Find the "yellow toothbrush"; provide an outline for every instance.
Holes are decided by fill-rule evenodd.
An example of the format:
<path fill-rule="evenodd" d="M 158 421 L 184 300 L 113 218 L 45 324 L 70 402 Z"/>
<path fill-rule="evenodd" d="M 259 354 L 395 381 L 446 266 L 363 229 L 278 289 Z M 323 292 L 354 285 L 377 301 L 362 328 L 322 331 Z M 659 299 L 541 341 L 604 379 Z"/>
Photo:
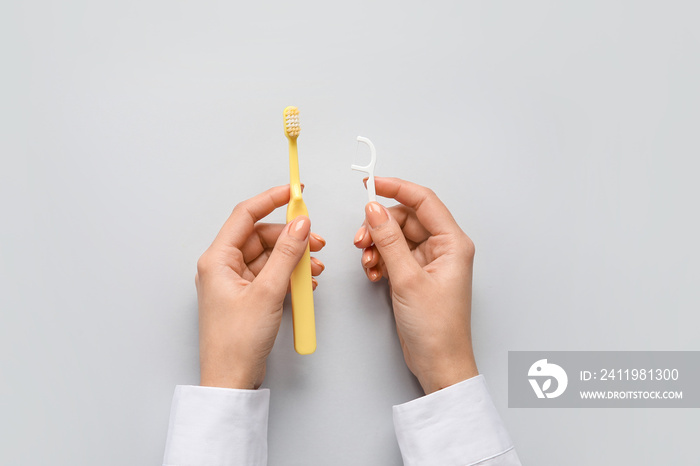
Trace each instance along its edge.
<path fill-rule="evenodd" d="M 313 353 L 316 348 L 316 340 L 313 295 L 309 246 L 307 246 L 305 253 L 293 272 L 291 278 L 291 294 L 293 318 L 294 344 L 297 353 L 304 355 Z M 300 131 L 299 120 L 299 111 L 297 107 L 290 106 L 284 109 L 284 130 L 289 142 L 290 186 L 290 200 L 288 205 L 286 218 L 287 224 L 300 215 L 308 216 L 308 211 L 302 197 L 298 163 L 297 140 Z"/>

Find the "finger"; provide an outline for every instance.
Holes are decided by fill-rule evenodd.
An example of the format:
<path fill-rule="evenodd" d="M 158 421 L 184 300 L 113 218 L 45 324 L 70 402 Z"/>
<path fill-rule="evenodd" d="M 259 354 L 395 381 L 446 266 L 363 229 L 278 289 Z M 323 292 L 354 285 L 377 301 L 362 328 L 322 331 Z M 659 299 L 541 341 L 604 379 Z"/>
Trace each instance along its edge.
<path fill-rule="evenodd" d="M 363 267 L 368 268 L 376 266 L 380 257 L 379 254 L 374 246 L 370 246 L 364 250 L 361 258 Z"/>
<path fill-rule="evenodd" d="M 292 272 L 306 250 L 310 234 L 310 220 L 305 216 L 300 216 L 291 221 L 280 234 L 272 251 L 267 261 L 253 282 L 252 286 L 263 286 L 265 291 L 276 293 L 280 299 L 283 297 L 291 276 Z"/>
<path fill-rule="evenodd" d="M 356 233 L 354 239 L 354 243 L 356 247 L 361 248 L 365 248 L 369 247 L 372 243 L 372 239 L 369 233 L 367 228 L 366 223 L 363 223 Z"/>
<path fill-rule="evenodd" d="M 403 233 L 412 249 L 418 244 L 428 239 L 431 235 L 429 231 L 420 223 L 414 210 L 401 204 L 400 205 L 389 207 L 388 209 L 402 229 Z M 368 248 L 372 243 L 371 236 L 368 235 L 367 229 L 364 223 L 357 232 L 354 239 L 355 246 L 359 248 Z"/>
<path fill-rule="evenodd" d="M 254 277 L 258 275 L 268 261 L 271 251 L 272 250 L 266 250 L 246 266 L 248 267 L 246 268 L 253 274 L 252 278 L 248 278 L 248 275 L 243 277 L 250 280 L 248 281 L 252 281 Z M 317 258 L 311 257 L 311 270 L 312 276 L 317 276 L 321 274 L 325 269 L 325 265 L 319 260 Z"/>
<path fill-rule="evenodd" d="M 457 230 L 461 230 L 450 212 L 433 191 L 420 185 L 396 178 L 375 177 L 375 183 L 376 193 L 381 196 L 395 199 L 402 204 L 415 210 L 417 218 L 427 231 L 434 235 L 447 233 L 451 233 Z"/>
<path fill-rule="evenodd" d="M 380 272 L 375 268 L 369 268 L 364 270 L 369 280 L 373 282 L 376 282 L 381 279 L 382 276 Z"/>
<path fill-rule="evenodd" d="M 314 257 L 310 257 L 311 266 L 311 270 L 312 276 L 317 276 L 321 274 L 324 270 L 325 266 L 321 261 Z"/>
<path fill-rule="evenodd" d="M 321 236 L 313 232 L 312 232 L 310 236 L 310 248 L 311 252 L 317 252 L 321 250 L 326 244 L 326 240 Z"/>
<path fill-rule="evenodd" d="M 388 277 L 388 273 L 385 262 L 378 251 L 376 251 L 377 261 L 376 259 L 376 264 L 371 267 L 373 268 L 379 272 L 382 276 L 384 276 Z"/>
<path fill-rule="evenodd" d="M 241 275 L 241 277 L 249 282 L 252 282 L 257 274 L 253 272 L 250 268 L 246 268 Z"/>
<path fill-rule="evenodd" d="M 255 277 L 260 273 L 267 261 L 272 250 L 267 249 L 248 264 L 247 263 L 247 267 Z"/>
<path fill-rule="evenodd" d="M 377 251 L 377 254 L 378 258 L 377 263 L 373 268 L 377 271 L 378 271 L 381 276 L 388 277 L 388 272 L 385 264 L 380 254 Z"/>
<path fill-rule="evenodd" d="M 284 185 L 269 189 L 264 192 L 242 202 L 237 205 L 221 229 L 214 241 L 212 245 L 240 248 L 245 244 L 248 238 L 253 232 L 255 227 L 255 223 L 266 216 L 277 208 L 283 206 L 288 203 L 290 195 L 289 185 Z"/>
<path fill-rule="evenodd" d="M 413 257 L 402 231 L 396 220 L 392 217 L 388 210 L 376 202 L 370 202 L 365 206 L 366 217 L 370 234 L 378 252 L 383 258 L 392 281 L 399 282 L 423 271 Z"/>
<path fill-rule="evenodd" d="M 372 258 L 372 252 L 370 248 L 365 248 L 367 249 L 364 249 L 361 255 L 361 263 L 364 268 L 366 268 L 371 267 L 368 265 Z"/>
<path fill-rule="evenodd" d="M 411 242 L 416 243 L 420 243 L 428 239 L 431 235 L 429 231 L 421 224 L 417 217 L 416 211 L 410 208 L 401 204 L 387 208 L 396 220 L 403 232 L 405 237 Z"/>
<path fill-rule="evenodd" d="M 374 268 L 379 272 L 381 276 L 388 277 L 388 272 L 386 266 L 380 255 L 380 259 L 378 263 Z"/>
<path fill-rule="evenodd" d="M 245 263 L 250 263 L 260 256 L 264 251 L 271 250 L 274 246 L 280 234 L 286 226 L 283 224 L 279 224 L 257 223 L 254 227 L 253 235 L 252 233 L 241 248 Z"/>
<path fill-rule="evenodd" d="M 284 224 L 257 223 L 254 228 L 254 233 L 250 235 L 241 249 L 245 263 L 250 263 L 266 250 L 269 250 L 273 248 L 280 234 L 285 227 Z M 309 244 L 311 252 L 317 252 L 325 246 L 326 242 L 320 235 L 311 232 Z"/>

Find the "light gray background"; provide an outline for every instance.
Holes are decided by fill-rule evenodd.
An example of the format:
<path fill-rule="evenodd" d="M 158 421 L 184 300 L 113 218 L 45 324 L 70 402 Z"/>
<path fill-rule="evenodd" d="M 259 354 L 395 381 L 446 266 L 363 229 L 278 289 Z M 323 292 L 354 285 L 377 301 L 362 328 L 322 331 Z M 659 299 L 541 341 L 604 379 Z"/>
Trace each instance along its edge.
<path fill-rule="evenodd" d="M 360 174 L 351 171 L 358 133 L 372 139 L 378 150 L 378 174 L 403 177 L 434 188 L 476 243 L 473 326 L 477 360 L 524 463 L 534 465 L 647 464 L 692 464 L 700 419 L 699 410 L 540 410 L 507 408 L 507 350 L 698 350 L 699 185 L 700 39 L 694 2 L 591 1 L 587 2 L 305 2 L 63 1 L 5 1 L 0 10 L 0 287 L 0 464 L 145 465 L 161 462 L 173 387 L 198 382 L 196 305 L 193 281 L 195 263 L 237 201 L 287 181 L 288 165 L 280 113 L 287 104 L 301 107 L 301 171 L 314 229 L 329 240 L 320 258 L 328 265 L 316 294 L 318 352 L 303 358 L 292 351 L 290 321 L 285 319 L 270 361 L 266 386 L 271 387 L 270 465 L 399 465 L 390 407 L 420 395 L 401 358 L 384 286 L 367 283 L 351 240 L 362 219 L 365 196 Z"/>

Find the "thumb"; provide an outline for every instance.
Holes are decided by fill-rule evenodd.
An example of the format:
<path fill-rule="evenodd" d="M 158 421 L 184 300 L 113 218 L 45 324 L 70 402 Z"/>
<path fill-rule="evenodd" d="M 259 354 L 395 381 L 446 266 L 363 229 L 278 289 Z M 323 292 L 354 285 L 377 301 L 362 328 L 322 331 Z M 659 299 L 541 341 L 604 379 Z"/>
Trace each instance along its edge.
<path fill-rule="evenodd" d="M 254 282 L 262 282 L 267 288 L 275 293 L 279 292 L 283 297 L 286 292 L 292 272 L 302 257 L 307 248 L 310 231 L 310 221 L 308 217 L 304 216 L 297 217 L 282 230 L 266 263 L 263 267 Z"/>
<path fill-rule="evenodd" d="M 413 257 L 400 226 L 386 208 L 376 202 L 371 202 L 366 205 L 365 210 L 370 235 L 383 259 L 392 283 L 400 283 L 403 279 L 422 270 Z"/>

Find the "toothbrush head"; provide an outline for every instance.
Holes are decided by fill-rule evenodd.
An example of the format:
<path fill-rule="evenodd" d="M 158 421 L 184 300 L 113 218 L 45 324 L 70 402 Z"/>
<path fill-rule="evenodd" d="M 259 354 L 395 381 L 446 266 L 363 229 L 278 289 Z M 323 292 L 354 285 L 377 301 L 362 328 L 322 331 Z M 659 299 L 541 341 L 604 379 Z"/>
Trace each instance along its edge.
<path fill-rule="evenodd" d="M 284 117 L 284 131 L 286 136 L 290 139 L 296 139 L 300 133 L 299 116 L 299 111 L 297 107 L 289 106 L 285 108 L 283 113 Z"/>

